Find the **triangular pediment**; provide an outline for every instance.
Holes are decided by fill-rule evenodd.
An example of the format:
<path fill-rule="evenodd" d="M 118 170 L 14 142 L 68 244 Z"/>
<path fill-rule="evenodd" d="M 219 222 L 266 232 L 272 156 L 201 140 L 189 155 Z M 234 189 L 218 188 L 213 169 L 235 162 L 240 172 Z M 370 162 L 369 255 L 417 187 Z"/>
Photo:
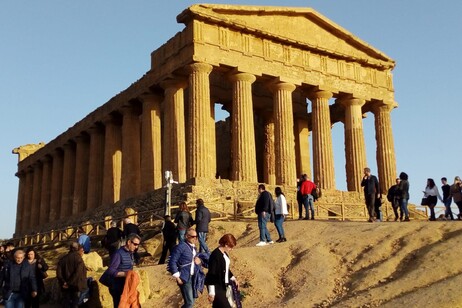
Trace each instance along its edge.
<path fill-rule="evenodd" d="M 177 21 L 187 24 L 193 19 L 207 20 L 207 22 L 219 24 L 232 28 L 239 28 L 243 31 L 296 45 L 302 46 L 308 50 L 313 50 L 336 57 L 346 58 L 354 61 L 384 68 L 393 68 L 395 64 L 393 60 L 380 51 L 376 49 L 314 10 L 310 8 L 258 6 L 224 5 L 198 4 L 190 7 L 178 16 Z"/>

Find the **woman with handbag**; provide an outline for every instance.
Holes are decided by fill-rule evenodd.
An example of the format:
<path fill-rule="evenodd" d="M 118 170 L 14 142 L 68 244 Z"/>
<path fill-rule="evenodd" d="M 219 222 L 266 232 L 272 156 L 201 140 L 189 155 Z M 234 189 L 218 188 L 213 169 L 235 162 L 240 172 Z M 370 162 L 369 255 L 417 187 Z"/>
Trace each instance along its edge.
<path fill-rule="evenodd" d="M 47 270 L 48 270 L 48 266 L 44 259 L 39 256 L 35 249 L 31 247 L 27 249 L 26 253 L 27 259 L 29 264 L 34 267 L 35 271 L 35 276 L 37 283 L 37 296 L 27 298 L 25 302 L 25 308 L 35 308 L 39 307 L 40 299 L 45 293 L 45 288 L 43 280 L 48 277 Z"/>
<path fill-rule="evenodd" d="M 431 215 L 429 220 L 431 221 L 435 221 L 436 219 L 435 214 L 435 210 L 434 209 L 437 203 L 438 199 L 442 202 L 444 202 L 443 201 L 440 195 L 437 187 L 433 179 L 428 177 L 427 181 L 427 185 L 424 191 L 423 190 L 424 196 L 426 199 L 427 197 L 427 202 L 430 209 Z"/>
<path fill-rule="evenodd" d="M 208 271 L 205 280 L 205 285 L 207 285 L 209 294 L 208 298 L 214 308 L 224 308 L 239 307 L 240 299 L 238 298 L 234 298 L 232 288 L 233 283 L 236 287 L 236 292 L 239 288 L 239 285 L 236 279 L 233 275 L 230 269 L 230 264 L 231 262 L 228 254 L 236 245 L 236 238 L 231 234 L 224 234 L 219 241 L 219 247 L 217 248 L 211 253 L 208 264 Z"/>
<path fill-rule="evenodd" d="M 284 230 L 283 225 L 286 215 L 288 215 L 288 212 L 286 199 L 280 187 L 276 187 L 275 190 L 276 199 L 274 203 L 275 205 L 275 219 L 274 223 L 278 233 L 279 237 L 279 239 L 275 242 L 283 242 L 287 241 L 285 237 L 285 233 Z"/>

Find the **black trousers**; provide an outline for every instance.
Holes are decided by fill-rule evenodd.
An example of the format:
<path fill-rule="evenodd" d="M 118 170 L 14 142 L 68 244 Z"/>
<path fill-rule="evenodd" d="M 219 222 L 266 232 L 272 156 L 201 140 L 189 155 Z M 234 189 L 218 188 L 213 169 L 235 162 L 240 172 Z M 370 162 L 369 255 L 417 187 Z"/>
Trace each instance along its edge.
<path fill-rule="evenodd" d="M 217 285 L 215 287 L 215 297 L 212 306 L 212 308 L 231 308 L 231 307 L 226 296 L 226 290 Z"/>

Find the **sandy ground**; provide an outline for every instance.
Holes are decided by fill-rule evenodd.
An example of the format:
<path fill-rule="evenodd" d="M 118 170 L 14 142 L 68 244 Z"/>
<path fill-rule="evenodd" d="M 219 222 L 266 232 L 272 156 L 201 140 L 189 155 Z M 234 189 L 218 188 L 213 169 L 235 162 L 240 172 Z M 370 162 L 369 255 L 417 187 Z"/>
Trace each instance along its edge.
<path fill-rule="evenodd" d="M 241 285 L 243 307 L 462 307 L 462 221 L 449 222 L 381 222 L 377 223 L 325 221 L 297 221 L 285 222 L 287 242 L 256 248 L 259 233 L 256 221 L 240 222 L 212 222 L 208 242 L 211 249 L 216 248 L 218 240 L 224 233 L 232 233 L 238 239 L 238 245 L 231 253 L 231 268 Z M 179 290 L 164 265 L 142 266 L 148 272 L 152 294 L 143 307 L 181 307 L 182 300 Z M 210 307 L 205 290 L 196 303 L 195 307 Z M 269 228 L 274 241 L 278 238 L 274 225 L 269 223 Z"/>

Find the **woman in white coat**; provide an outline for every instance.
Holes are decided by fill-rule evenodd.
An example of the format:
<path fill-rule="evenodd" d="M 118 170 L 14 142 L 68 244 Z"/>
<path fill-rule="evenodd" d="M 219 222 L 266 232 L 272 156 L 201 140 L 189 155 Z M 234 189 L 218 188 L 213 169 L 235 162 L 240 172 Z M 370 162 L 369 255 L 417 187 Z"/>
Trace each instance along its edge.
<path fill-rule="evenodd" d="M 275 219 L 274 223 L 278 233 L 279 237 L 279 239 L 275 242 L 285 242 L 286 238 L 284 232 L 283 223 L 288 212 L 286 199 L 280 187 L 276 187 L 275 192 L 276 197 L 275 204 Z"/>

